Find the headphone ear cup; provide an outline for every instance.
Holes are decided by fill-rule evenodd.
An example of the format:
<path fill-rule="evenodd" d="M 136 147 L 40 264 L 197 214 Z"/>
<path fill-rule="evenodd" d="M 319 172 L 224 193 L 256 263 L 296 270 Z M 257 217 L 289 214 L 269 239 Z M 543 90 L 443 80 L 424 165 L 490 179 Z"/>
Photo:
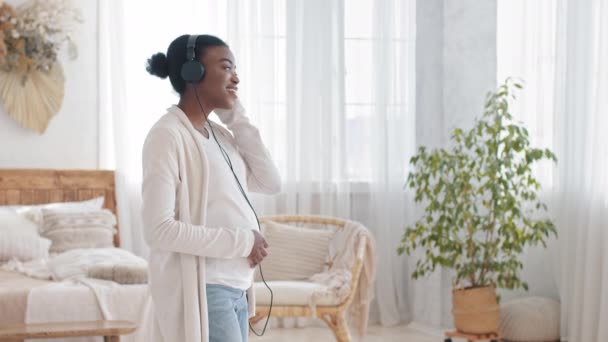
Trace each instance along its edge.
<path fill-rule="evenodd" d="M 196 61 L 187 61 L 182 65 L 181 70 L 181 77 L 187 82 L 198 82 L 202 80 L 204 76 L 205 72 L 204 66 L 200 62 Z"/>

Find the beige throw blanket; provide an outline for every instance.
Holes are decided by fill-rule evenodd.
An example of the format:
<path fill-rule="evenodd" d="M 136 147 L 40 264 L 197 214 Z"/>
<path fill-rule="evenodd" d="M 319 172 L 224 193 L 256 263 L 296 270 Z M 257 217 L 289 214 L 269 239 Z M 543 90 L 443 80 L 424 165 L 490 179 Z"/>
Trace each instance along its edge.
<path fill-rule="evenodd" d="M 326 271 L 312 276 L 309 280 L 325 285 L 328 289 L 321 292 L 314 293 L 311 306 L 315 307 L 313 303 L 324 296 L 336 296 L 341 302 L 347 298 L 351 291 L 351 282 L 352 276 L 351 271 L 356 261 L 356 255 L 358 243 L 361 237 L 366 237 L 365 251 L 361 273 L 353 300 L 348 310 L 350 320 L 355 326 L 360 337 L 365 335 L 368 323 L 370 303 L 374 295 L 374 284 L 376 272 L 376 250 L 375 239 L 369 230 L 358 222 L 348 221 L 344 228 L 337 231 L 330 245 L 329 252 L 329 266 Z"/>

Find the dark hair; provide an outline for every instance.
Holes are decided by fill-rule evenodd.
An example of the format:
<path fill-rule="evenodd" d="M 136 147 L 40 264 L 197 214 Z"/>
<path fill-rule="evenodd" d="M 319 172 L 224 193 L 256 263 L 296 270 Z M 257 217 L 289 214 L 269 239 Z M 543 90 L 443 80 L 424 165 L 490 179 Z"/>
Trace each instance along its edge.
<path fill-rule="evenodd" d="M 186 83 L 181 76 L 181 67 L 186 61 L 186 53 L 187 43 L 189 35 L 182 35 L 171 42 L 167 50 L 166 55 L 161 52 L 155 54 L 148 59 L 146 69 L 151 74 L 157 76 L 163 79 L 169 76 L 173 89 L 181 95 L 185 90 Z M 217 37 L 209 35 L 199 35 L 196 41 L 195 56 L 195 60 L 201 60 L 205 53 L 207 48 L 217 46 L 229 47 L 224 41 Z"/>

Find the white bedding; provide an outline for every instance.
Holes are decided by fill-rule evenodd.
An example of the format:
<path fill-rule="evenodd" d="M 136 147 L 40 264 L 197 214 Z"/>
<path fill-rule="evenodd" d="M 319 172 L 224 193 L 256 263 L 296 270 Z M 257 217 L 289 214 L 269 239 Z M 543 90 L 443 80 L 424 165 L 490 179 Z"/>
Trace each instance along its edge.
<path fill-rule="evenodd" d="M 146 261 L 124 250 L 116 248 L 84 249 L 72 250 L 44 259 L 22 262 L 14 260 L 2 265 L 3 269 L 22 273 L 34 278 L 55 280 L 55 282 L 44 286 L 33 288 L 28 295 L 25 323 L 95 320 L 103 319 L 129 320 L 137 323 L 139 327 L 135 333 L 121 337 L 121 341 L 132 342 L 142 342 L 149 341 L 149 322 L 152 318 L 152 303 L 147 284 L 127 285 L 120 285 L 114 282 L 97 279 L 85 278 L 90 266 L 104 263 L 145 265 Z M 75 342 L 104 341 L 98 337 L 77 338 L 63 339 L 66 341 Z M 36 339 L 31 342 L 38 342 L 46 340 Z M 53 342 L 58 340 L 47 340 Z"/>
<path fill-rule="evenodd" d="M 14 259 L 2 265 L 2 269 L 6 270 L 19 272 L 38 279 L 62 281 L 71 278 L 75 278 L 86 277 L 89 269 L 93 266 L 101 264 L 112 264 L 129 265 L 146 266 L 147 262 L 142 258 L 120 248 L 92 248 L 88 249 L 74 249 L 61 253 L 52 255 L 49 259 L 40 259 L 24 262 Z"/>
<path fill-rule="evenodd" d="M 152 304 L 147 285 L 121 285 L 108 281 L 93 279 L 71 279 L 35 288 L 29 293 L 25 321 L 27 323 L 66 321 L 97 320 L 102 319 L 129 320 L 138 323 L 138 328 L 133 334 L 121 336 L 121 342 L 144 342 L 152 340 L 148 334 L 151 332 Z M 104 338 L 97 337 L 68 338 L 63 341 L 78 342 L 101 342 Z M 56 342 L 57 340 L 43 340 L 37 339 L 30 342 Z"/>

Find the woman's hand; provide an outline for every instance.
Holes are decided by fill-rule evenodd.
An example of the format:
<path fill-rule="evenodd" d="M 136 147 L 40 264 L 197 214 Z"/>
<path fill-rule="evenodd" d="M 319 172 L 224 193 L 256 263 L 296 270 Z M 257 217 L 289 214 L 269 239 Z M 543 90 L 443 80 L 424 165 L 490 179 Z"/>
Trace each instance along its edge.
<path fill-rule="evenodd" d="M 252 268 L 258 265 L 268 254 L 265 248 L 268 248 L 268 244 L 262 235 L 257 231 L 253 230 L 255 240 L 251 251 L 248 257 L 249 263 Z"/>
<path fill-rule="evenodd" d="M 244 115 L 245 110 L 241 103 L 239 99 L 237 99 L 234 104 L 233 108 L 229 109 L 215 109 L 214 111 L 217 115 L 221 122 L 227 126 L 234 122 L 236 117 L 240 115 Z"/>

